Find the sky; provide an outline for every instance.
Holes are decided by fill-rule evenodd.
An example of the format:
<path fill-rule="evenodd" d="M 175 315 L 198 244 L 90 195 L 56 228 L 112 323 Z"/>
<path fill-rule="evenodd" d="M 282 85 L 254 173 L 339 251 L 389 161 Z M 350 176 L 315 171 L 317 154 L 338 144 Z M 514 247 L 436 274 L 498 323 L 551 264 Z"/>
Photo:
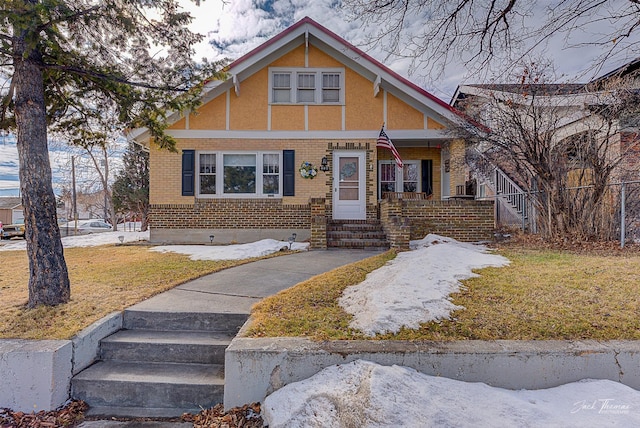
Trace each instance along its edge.
<path fill-rule="evenodd" d="M 486 83 L 490 76 L 473 73 L 471 68 L 455 60 L 439 75 L 430 75 L 425 67 L 419 66 L 410 72 L 411 60 L 388 54 L 379 47 L 370 47 L 367 43 L 379 26 L 364 23 L 357 17 L 352 19 L 346 11 L 340 8 L 342 0 L 203 0 L 198 7 L 192 0 L 179 0 L 180 4 L 195 17 L 191 27 L 192 31 L 205 35 L 205 40 L 197 46 L 196 57 L 217 60 L 225 58 L 233 60 L 243 55 L 304 17 L 308 16 L 366 52 L 392 69 L 448 103 L 457 86 L 463 83 Z M 611 32 L 611 22 L 607 19 L 607 15 L 630 5 L 629 0 L 607 0 L 598 11 L 598 15 L 579 21 L 571 35 L 560 34 L 542 43 L 538 52 L 545 49 L 545 55 L 554 61 L 556 77 L 560 80 L 588 80 L 618 67 L 638 53 L 632 49 L 625 49 L 626 40 L 618 42 L 619 53 L 600 68 L 593 69 L 594 61 L 610 47 L 592 44 Z M 17 153 L 14 141 L 3 141 L 0 137 L 0 196 L 18 195 Z M 543 0 L 536 2 L 517 1 L 516 7 L 520 7 L 523 15 L 523 31 L 527 31 L 552 13 L 558 1 Z M 62 182 L 69 182 L 69 155 L 52 156 L 52 169 L 57 193 Z M 407 16 L 406 29 L 415 30 L 422 28 L 427 17 L 418 15 Z M 502 76 L 509 74 L 503 69 L 494 69 L 495 75 Z M 577 0 L 566 0 L 564 4 L 585 3 Z M 639 41 L 640 36 L 634 35 L 630 42 Z"/>
<path fill-rule="evenodd" d="M 327 367 L 307 379 L 287 385 L 268 396 L 262 406 L 262 417 L 271 428 L 290 428 L 312 426 L 337 426 L 380 427 L 386 426 L 427 427 L 567 427 L 640 426 L 640 392 L 615 381 L 586 379 L 549 389 L 533 390 L 509 390 L 488 385 L 426 375 L 404 366 L 383 366 L 368 361 L 358 360 L 351 363 Z M 354 316 L 353 327 L 371 334 L 398 330 L 403 324 L 412 329 L 420 322 L 449 317 L 452 310 L 459 309 L 450 303 L 450 294 L 459 290 L 460 280 L 474 275 L 470 270 L 485 266 L 504 266 L 510 262 L 503 257 L 490 253 L 484 246 L 462 243 L 439 235 L 428 235 L 424 239 L 411 242 L 411 251 L 400 253 L 396 259 L 369 274 L 364 281 L 345 290 L 342 302 Z M 190 255 L 194 260 L 241 259 L 269 254 L 289 245 L 286 241 L 264 240 L 253 243 L 223 246 L 185 245 L 150 247 L 151 251 L 173 252 Z M 148 239 L 148 232 L 118 231 L 62 238 L 64 248 L 117 244 L 121 235 L 125 243 Z M 0 242 L 0 250 L 24 251 L 24 240 Z M 292 249 L 305 251 L 308 243 L 294 243 Z M 362 305 L 349 305 L 348 301 L 362 301 Z"/>

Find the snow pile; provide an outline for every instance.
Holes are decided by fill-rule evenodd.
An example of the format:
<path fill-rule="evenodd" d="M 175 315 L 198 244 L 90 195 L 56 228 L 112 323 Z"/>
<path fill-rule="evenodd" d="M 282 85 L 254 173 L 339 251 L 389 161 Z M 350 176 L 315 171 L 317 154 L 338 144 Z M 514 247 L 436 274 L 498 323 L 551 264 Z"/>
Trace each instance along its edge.
<path fill-rule="evenodd" d="M 400 253 L 396 258 L 383 267 L 370 273 L 362 283 L 346 288 L 338 304 L 348 313 L 354 315 L 350 326 L 361 331 L 370 336 L 380 333 L 396 333 L 404 326 L 411 329 L 417 329 L 421 323 L 448 318 L 451 312 L 460 308 L 450 301 L 449 294 L 459 291 L 461 283 L 458 281 L 476 276 L 471 270 L 492 266 L 498 267 L 507 265 L 509 261 L 501 256 L 487 253 L 487 249 L 483 246 L 459 242 L 453 239 L 431 234 L 421 240 L 411 242 L 412 251 Z"/>
<path fill-rule="evenodd" d="M 270 428 L 319 427 L 387 427 L 391 426 L 420 427 L 559 427 L 640 426 L 640 392 L 616 382 L 605 380 L 586 380 L 544 390 L 527 390 L 513 391 L 489 386 L 483 383 L 470 383 L 426 375 L 409 368 L 397 366 L 381 366 L 371 362 L 359 360 L 348 364 L 328 367 L 310 378 L 281 388 L 266 398 L 262 410 L 264 421 Z"/>
<path fill-rule="evenodd" d="M 260 241 L 245 244 L 213 246 L 199 245 L 174 245 L 153 247 L 150 251 L 165 252 L 171 252 L 189 255 L 192 260 L 237 260 L 265 256 L 279 251 L 285 248 L 289 249 L 289 243 L 287 242 L 270 239 L 265 239 Z M 305 250 L 309 248 L 309 243 L 294 243 L 291 246 L 291 250 Z"/>

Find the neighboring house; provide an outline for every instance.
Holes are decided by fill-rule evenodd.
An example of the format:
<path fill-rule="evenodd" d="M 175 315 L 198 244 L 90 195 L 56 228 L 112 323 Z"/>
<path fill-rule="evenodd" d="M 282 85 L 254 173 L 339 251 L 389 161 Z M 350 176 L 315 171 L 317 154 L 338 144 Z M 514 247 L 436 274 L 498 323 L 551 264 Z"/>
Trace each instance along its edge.
<path fill-rule="evenodd" d="M 0 224 L 6 225 L 16 223 L 24 219 L 21 197 L 0 197 Z"/>
<path fill-rule="evenodd" d="M 104 190 L 91 193 L 78 192 L 76 196 L 77 219 L 98 219 L 107 220 L 104 213 L 105 199 Z M 65 192 L 62 196 L 58 197 L 58 220 L 67 222 L 74 220 L 73 201 L 70 192 Z"/>
<path fill-rule="evenodd" d="M 589 155 L 593 159 L 593 151 L 602 150 L 599 146 L 606 142 L 608 152 L 606 159 L 615 159 L 620 155 L 621 161 L 609 178 L 610 184 L 640 180 L 640 131 L 637 108 L 632 108 L 625 114 L 612 108 L 606 111 L 607 106 L 613 106 L 622 92 L 637 93 L 640 83 L 637 77 L 640 66 L 640 60 L 635 60 L 588 83 L 567 84 L 472 84 L 459 86 L 449 105 L 480 120 L 482 124 L 500 133 L 504 126 L 495 120 L 505 115 L 492 114 L 492 109 L 516 109 L 512 106 L 521 106 L 524 111 L 534 104 L 540 113 L 548 110 L 548 122 L 544 123 L 544 116 L 537 125 L 543 124 L 541 132 L 548 132 L 552 137 L 551 147 L 562 147 L 568 188 L 593 185 L 594 181 L 589 174 L 589 166 L 585 160 Z M 493 197 L 497 194 L 509 194 L 510 196 L 497 199 L 498 224 L 528 225 L 535 228 L 535 215 L 529 212 L 531 208 L 525 200 L 528 192 L 536 190 L 536 179 L 516 161 L 491 145 L 481 144 L 467 149 L 467 175 L 474 183 L 474 197 Z M 603 118 L 602 111 L 616 115 L 610 126 Z M 528 117 L 523 124 L 531 123 Z"/>
<path fill-rule="evenodd" d="M 206 86 L 199 110 L 185 117 L 173 115 L 167 133 L 177 140 L 178 154 L 156 149 L 143 128 L 133 131 L 129 137 L 150 148 L 150 238 L 152 242 L 209 243 L 213 235 L 215 243 L 244 242 L 265 238 L 285 239 L 295 233 L 297 241 L 310 240 L 313 248 L 323 248 L 333 243 L 327 236 L 334 224 L 376 224 L 380 219 L 392 245 L 406 246 L 408 237 L 416 237 L 426 230 L 437 231 L 438 227 L 409 227 L 408 213 L 388 211 L 406 199 L 429 204 L 432 211 L 446 205 L 452 189 L 464 182 L 463 169 L 454 167 L 453 157 L 464 155 L 464 142 L 450 138 L 446 130 L 457 117 L 456 111 L 447 104 L 391 70 L 309 18 L 305 18 L 227 66 L 228 80 L 211 82 Z M 447 206 L 482 211 L 483 226 L 465 235 L 461 221 L 447 229 L 460 238 L 469 240 L 490 238 L 493 225 L 492 207 L 467 201 L 450 201 Z M 376 147 L 382 124 L 405 165 L 399 169 L 390 150 Z M 381 210 L 380 201 L 392 201 Z M 391 221 L 400 229 L 392 230 Z M 304 178 L 312 170 L 313 178 Z"/>

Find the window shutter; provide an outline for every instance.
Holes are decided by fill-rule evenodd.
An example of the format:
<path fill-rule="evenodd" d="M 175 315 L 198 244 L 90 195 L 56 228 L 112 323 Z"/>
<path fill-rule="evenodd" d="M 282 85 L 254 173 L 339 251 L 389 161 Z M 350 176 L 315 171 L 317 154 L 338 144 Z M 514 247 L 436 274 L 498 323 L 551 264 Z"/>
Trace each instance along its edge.
<path fill-rule="evenodd" d="M 182 196 L 195 196 L 195 150 L 183 150 L 182 155 Z"/>
<path fill-rule="evenodd" d="M 433 160 L 421 160 L 422 187 L 422 191 L 428 195 L 433 194 Z"/>
<path fill-rule="evenodd" d="M 283 196 L 295 196 L 295 173 L 296 169 L 295 164 L 295 150 L 283 150 Z"/>

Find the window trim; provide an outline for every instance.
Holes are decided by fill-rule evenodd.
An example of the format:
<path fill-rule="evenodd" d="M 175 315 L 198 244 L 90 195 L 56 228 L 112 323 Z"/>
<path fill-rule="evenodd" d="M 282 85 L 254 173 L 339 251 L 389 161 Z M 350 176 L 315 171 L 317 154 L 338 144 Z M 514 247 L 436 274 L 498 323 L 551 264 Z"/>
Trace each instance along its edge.
<path fill-rule="evenodd" d="M 327 68 L 279 67 L 270 67 L 268 79 L 269 91 L 269 105 L 306 105 L 341 106 L 345 104 L 345 69 L 333 67 Z M 298 74 L 315 74 L 315 84 L 313 101 L 304 101 L 298 102 Z M 289 102 L 274 102 L 274 74 L 290 74 L 290 91 Z M 323 74 L 338 74 L 340 87 L 338 88 L 339 94 L 337 102 L 327 101 L 323 101 Z"/>
<path fill-rule="evenodd" d="M 255 151 L 239 151 L 227 150 L 223 151 L 207 150 L 197 151 L 195 170 L 196 176 L 195 197 L 203 199 L 255 199 L 282 198 L 283 192 L 283 156 L 282 151 L 273 150 Z M 256 158 L 256 174 L 255 193 L 224 193 L 224 155 L 254 155 Z M 216 194 L 202 194 L 200 191 L 200 154 L 216 154 Z M 263 193 L 264 159 L 264 154 L 273 154 L 278 156 L 278 193 L 270 194 Z M 274 173 L 268 173 L 268 175 L 277 175 Z"/>

